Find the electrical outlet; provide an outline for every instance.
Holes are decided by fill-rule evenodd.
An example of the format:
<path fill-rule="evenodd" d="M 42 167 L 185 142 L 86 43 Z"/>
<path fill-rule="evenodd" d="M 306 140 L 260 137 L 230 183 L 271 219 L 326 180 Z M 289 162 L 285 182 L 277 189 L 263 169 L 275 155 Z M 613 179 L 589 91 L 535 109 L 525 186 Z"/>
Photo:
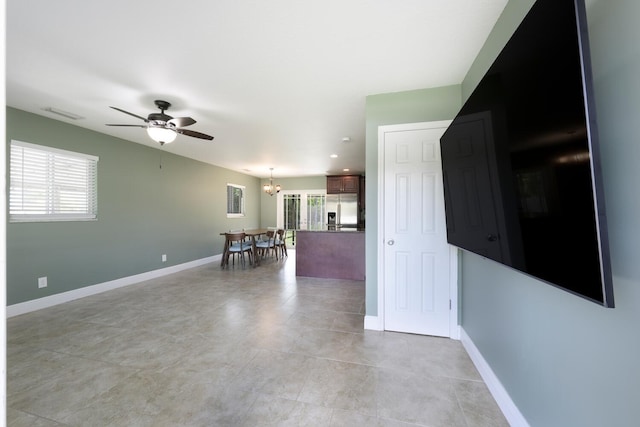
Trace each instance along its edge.
<path fill-rule="evenodd" d="M 38 278 L 38 288 L 43 288 L 47 287 L 47 276 Z"/>
<path fill-rule="evenodd" d="M 162 256 L 162 261 L 163 263 L 167 261 L 167 256 L 168 255 L 164 254 Z"/>

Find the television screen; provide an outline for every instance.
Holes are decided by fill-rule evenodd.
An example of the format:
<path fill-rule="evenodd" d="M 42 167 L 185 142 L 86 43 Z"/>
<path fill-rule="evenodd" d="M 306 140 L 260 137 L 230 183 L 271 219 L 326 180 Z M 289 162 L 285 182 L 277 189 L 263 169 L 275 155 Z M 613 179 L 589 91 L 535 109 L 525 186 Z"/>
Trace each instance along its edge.
<path fill-rule="evenodd" d="M 448 243 L 511 267 L 553 285 L 608 307 L 613 307 L 613 295 L 596 126 L 592 97 L 592 88 L 585 15 L 583 0 L 537 0 L 444 134 L 441 141 Z"/>

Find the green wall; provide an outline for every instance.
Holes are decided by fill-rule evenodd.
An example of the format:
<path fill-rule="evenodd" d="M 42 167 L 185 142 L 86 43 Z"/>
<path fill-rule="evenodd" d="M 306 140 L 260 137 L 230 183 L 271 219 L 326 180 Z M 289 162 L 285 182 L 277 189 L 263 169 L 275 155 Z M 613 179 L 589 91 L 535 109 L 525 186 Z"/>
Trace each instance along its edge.
<path fill-rule="evenodd" d="M 640 3 L 636 0 L 590 0 L 587 9 L 607 211 L 616 309 L 606 309 L 472 254 L 463 253 L 461 261 L 462 325 L 531 426 L 636 426 L 640 419 L 640 368 L 637 361 L 640 349 L 640 264 L 640 202 L 637 185 L 640 180 L 640 148 L 637 123 L 640 110 L 640 26 L 636 23 L 640 13 Z M 467 95 L 534 1 L 511 1 L 463 84 L 463 94 Z"/>
<path fill-rule="evenodd" d="M 378 316 L 377 297 L 378 287 L 377 272 L 377 250 L 379 238 L 377 229 L 378 217 L 378 126 L 397 124 L 436 121 L 453 119 L 461 107 L 461 90 L 459 85 L 444 87 L 368 96 L 366 102 L 366 230 L 366 316 Z"/>
<path fill-rule="evenodd" d="M 14 304 L 145 272 L 212 256 L 222 252 L 223 240 L 219 233 L 225 230 L 260 226 L 260 181 L 256 178 L 123 140 L 15 109 L 7 108 L 7 148 L 12 139 L 99 156 L 98 171 L 98 221 L 75 222 L 11 223 L 7 224 L 7 305 Z M 226 219 L 226 186 L 227 181 L 247 187 L 246 209 L 247 217 L 239 219 Z M 48 288 L 37 289 L 37 277 L 48 276 Z M 167 254 L 167 262 L 161 263 L 161 254 Z"/>

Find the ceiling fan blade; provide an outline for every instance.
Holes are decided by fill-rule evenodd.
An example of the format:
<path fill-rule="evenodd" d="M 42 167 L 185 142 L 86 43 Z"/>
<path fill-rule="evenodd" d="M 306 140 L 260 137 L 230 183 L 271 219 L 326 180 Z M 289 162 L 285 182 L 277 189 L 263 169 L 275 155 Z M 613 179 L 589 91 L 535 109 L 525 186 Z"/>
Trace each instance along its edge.
<path fill-rule="evenodd" d="M 170 119 L 167 123 L 172 124 L 177 128 L 188 126 L 197 123 L 195 122 L 197 121 L 190 117 L 178 117 Z"/>
<path fill-rule="evenodd" d="M 106 124 L 107 126 L 111 126 L 128 127 L 136 127 L 147 128 L 147 126 L 145 125 L 140 125 L 122 124 Z"/>
<path fill-rule="evenodd" d="M 148 122 L 148 119 L 143 117 L 116 107 L 110 106 L 110 108 L 114 109 L 121 112 L 132 116 L 140 119 L 144 121 L 144 122 Z"/>
<path fill-rule="evenodd" d="M 176 129 L 177 133 L 185 135 L 202 139 L 211 140 L 215 139 L 214 138 L 213 136 L 207 135 L 206 134 L 190 130 L 182 129 Z"/>

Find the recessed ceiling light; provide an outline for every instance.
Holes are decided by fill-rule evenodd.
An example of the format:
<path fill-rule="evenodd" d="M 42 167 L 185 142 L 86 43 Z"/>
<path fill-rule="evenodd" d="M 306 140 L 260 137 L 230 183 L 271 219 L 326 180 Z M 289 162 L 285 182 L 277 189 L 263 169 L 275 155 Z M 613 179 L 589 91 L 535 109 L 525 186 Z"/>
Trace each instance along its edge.
<path fill-rule="evenodd" d="M 346 136 L 342 138 L 342 142 L 345 143 L 349 142 L 351 141 L 350 137 Z"/>
<path fill-rule="evenodd" d="M 331 154 L 330 157 L 332 158 L 336 158 L 339 156 L 336 154 Z"/>
<path fill-rule="evenodd" d="M 351 170 L 349 168 L 345 168 L 344 167 L 343 172 L 348 172 Z"/>

